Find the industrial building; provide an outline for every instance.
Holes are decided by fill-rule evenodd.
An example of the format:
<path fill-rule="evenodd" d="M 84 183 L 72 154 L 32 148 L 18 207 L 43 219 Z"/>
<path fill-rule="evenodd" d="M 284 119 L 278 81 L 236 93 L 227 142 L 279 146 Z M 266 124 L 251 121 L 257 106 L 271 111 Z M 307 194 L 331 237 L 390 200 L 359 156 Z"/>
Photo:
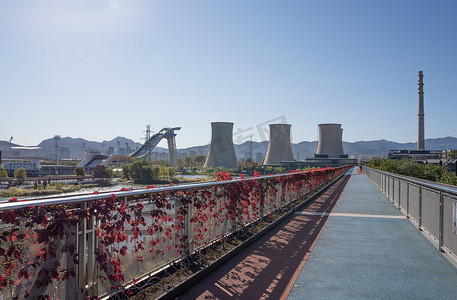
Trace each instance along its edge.
<path fill-rule="evenodd" d="M 295 162 L 294 157 L 292 151 L 290 139 L 290 134 L 291 124 L 269 124 L 270 131 L 269 144 L 266 156 L 264 162 L 263 166 L 281 166 L 283 162 Z"/>
<path fill-rule="evenodd" d="M 22 161 L 16 161 L 4 162 L 3 165 L 4 169 L 8 172 L 8 176 L 14 176 L 14 171 L 20 168 L 24 168 L 26 172 L 27 176 L 31 177 L 40 175 L 41 169 L 40 160 L 24 161 L 20 160 Z"/>
<path fill-rule="evenodd" d="M 342 136 L 343 129 L 341 128 L 341 124 L 336 124 L 331 123 L 327 124 L 318 124 L 319 132 L 319 140 L 315 158 L 349 158 L 344 153 L 343 149 Z"/>
<path fill-rule="evenodd" d="M 233 123 L 229 122 L 212 122 L 211 125 L 212 129 L 212 133 L 210 147 L 206 160 L 204 167 L 210 167 L 214 168 L 221 167 L 236 169 L 238 168 L 238 163 L 235 152 L 234 148 L 233 139 Z"/>
<path fill-rule="evenodd" d="M 423 88 L 424 84 L 423 79 L 424 76 L 423 71 L 418 71 L 418 102 L 419 106 L 418 111 L 418 131 L 417 150 L 408 150 L 404 149 L 398 150 L 390 150 L 387 157 L 393 159 L 399 159 L 408 158 L 418 162 L 438 164 L 442 165 L 443 163 L 442 157 L 444 152 L 436 150 L 425 150 L 425 144 L 424 115 L 425 117 L 424 108 L 424 92 Z"/>
<path fill-rule="evenodd" d="M 323 124 L 318 124 L 319 132 L 319 138 L 317 150 L 314 158 L 310 158 L 306 159 L 305 164 L 308 167 L 336 167 L 351 164 L 357 164 L 359 160 L 349 158 L 347 154 L 344 154 L 342 138 L 343 129 L 341 124 L 333 123 L 325 123 Z"/>
<path fill-rule="evenodd" d="M 438 160 L 442 159 L 443 153 L 443 151 L 437 150 L 409 150 L 404 149 L 400 150 L 390 150 L 388 153 L 387 157 L 393 159 L 405 159 L 403 158 L 411 159 L 415 161 L 426 162 L 424 161 L 433 160 Z"/>

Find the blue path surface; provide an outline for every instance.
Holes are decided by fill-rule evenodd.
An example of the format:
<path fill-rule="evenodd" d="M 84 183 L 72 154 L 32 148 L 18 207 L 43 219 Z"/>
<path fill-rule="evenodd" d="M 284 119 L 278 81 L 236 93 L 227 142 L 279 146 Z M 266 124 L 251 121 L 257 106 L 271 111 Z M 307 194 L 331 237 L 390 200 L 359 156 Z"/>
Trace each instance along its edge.
<path fill-rule="evenodd" d="M 287 299 L 457 299 L 457 269 L 422 235 L 376 187 L 365 175 L 354 172 L 315 246 L 293 286 Z"/>

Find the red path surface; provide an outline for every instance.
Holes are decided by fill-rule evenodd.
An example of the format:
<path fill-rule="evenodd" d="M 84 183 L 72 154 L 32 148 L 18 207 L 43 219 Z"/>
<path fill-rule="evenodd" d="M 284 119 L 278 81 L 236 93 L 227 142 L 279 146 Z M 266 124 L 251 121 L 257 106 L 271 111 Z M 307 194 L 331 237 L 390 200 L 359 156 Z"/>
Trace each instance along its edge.
<path fill-rule="evenodd" d="M 285 220 L 275 228 L 262 237 L 203 280 L 179 297 L 180 300 L 191 299 L 285 299 L 319 236 L 329 216 L 315 215 L 304 215 L 299 212 L 314 213 L 312 212 L 330 213 L 333 209 L 351 175 L 344 175 L 342 178 L 312 202 Z"/>

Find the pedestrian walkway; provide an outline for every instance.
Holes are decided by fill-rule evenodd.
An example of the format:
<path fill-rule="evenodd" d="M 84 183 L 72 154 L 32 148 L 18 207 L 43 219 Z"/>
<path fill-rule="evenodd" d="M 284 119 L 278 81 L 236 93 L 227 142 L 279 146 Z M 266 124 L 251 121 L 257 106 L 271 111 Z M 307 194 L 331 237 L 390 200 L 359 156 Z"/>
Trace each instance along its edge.
<path fill-rule="evenodd" d="M 375 186 L 362 172 L 354 171 L 332 213 L 321 213 L 329 216 L 327 223 L 295 282 L 287 298 L 291 300 L 298 299 L 457 299 L 457 270 L 408 220 Z M 297 214 L 307 214 L 305 211 Z"/>
<path fill-rule="evenodd" d="M 345 175 L 308 205 L 301 210 L 302 214 L 293 214 L 274 228 L 209 275 L 201 280 L 189 290 L 179 297 L 180 300 L 189 299 L 278 299 L 285 298 L 290 290 L 312 248 L 328 218 L 328 214 L 332 211 L 351 175 Z"/>

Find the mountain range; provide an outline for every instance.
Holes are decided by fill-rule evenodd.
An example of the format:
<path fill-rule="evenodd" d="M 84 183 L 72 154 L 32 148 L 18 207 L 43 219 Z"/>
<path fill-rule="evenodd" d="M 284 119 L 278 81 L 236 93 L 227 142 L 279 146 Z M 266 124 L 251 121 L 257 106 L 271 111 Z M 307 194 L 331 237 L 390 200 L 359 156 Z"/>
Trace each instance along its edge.
<path fill-rule="evenodd" d="M 375 156 L 386 156 L 389 150 L 397 149 L 404 149 L 411 150 L 416 149 L 416 142 L 400 143 L 386 140 L 382 140 L 347 142 L 343 142 L 344 152 L 351 157 L 368 159 Z M 107 151 L 112 146 L 116 154 L 118 143 L 121 148 L 129 147 L 135 149 L 142 145 L 124 137 L 117 137 L 112 140 L 99 142 L 86 140 L 81 138 L 64 137 L 59 140 L 59 146 L 68 147 L 72 155 L 72 158 L 81 158 L 83 153 L 83 144 L 85 149 L 94 149 Z M 44 156 L 55 153 L 55 140 L 52 138 L 43 140 L 40 144 L 36 145 L 39 149 L 30 150 L 24 149 L 20 149 L 21 157 L 34 156 Z M 292 143 L 292 148 L 295 158 L 299 157 L 301 159 L 313 157 L 318 145 L 318 141 L 304 141 L 297 143 Z M 426 139 L 426 149 L 435 150 L 457 149 L 457 138 L 453 137 L 446 137 L 444 138 Z M 204 145 L 178 149 L 178 153 L 186 153 L 192 156 L 196 154 L 206 155 L 209 149 L 209 145 Z M 268 141 L 252 142 L 252 149 L 253 157 L 265 155 L 268 147 Z M 235 146 L 235 151 L 238 158 L 244 158 L 249 156 L 251 142 L 249 141 Z M 10 146 L 8 141 L 0 141 L 0 151 L 8 152 Z M 160 147 L 156 147 L 154 152 L 168 152 L 167 148 Z M 24 147 L 13 143 L 11 147 Z"/>

